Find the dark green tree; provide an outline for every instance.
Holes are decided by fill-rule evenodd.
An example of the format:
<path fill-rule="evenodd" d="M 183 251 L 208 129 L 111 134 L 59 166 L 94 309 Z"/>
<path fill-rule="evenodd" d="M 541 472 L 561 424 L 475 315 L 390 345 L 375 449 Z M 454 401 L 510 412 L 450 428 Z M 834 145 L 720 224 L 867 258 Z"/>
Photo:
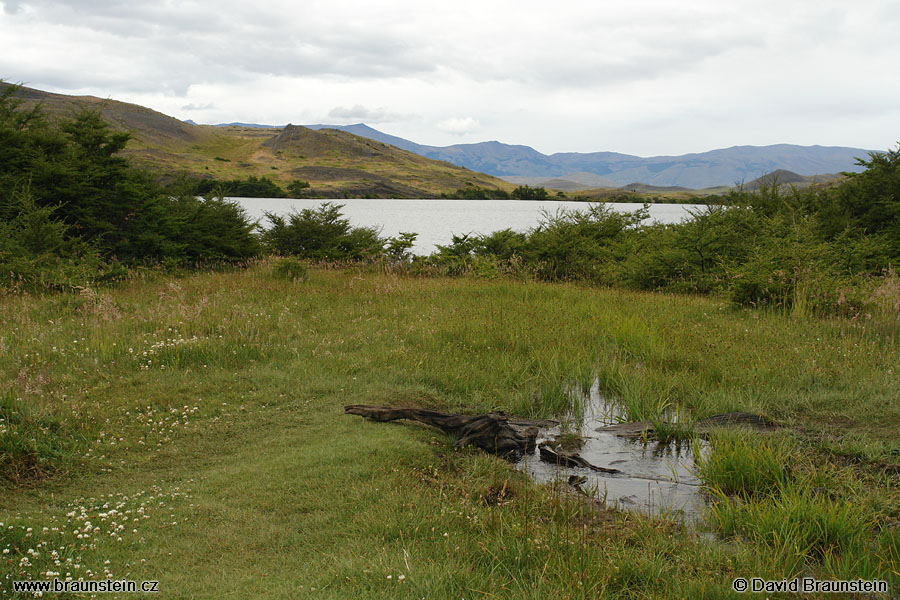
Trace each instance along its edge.
<path fill-rule="evenodd" d="M 533 188 L 527 185 L 523 186 L 519 186 L 510 194 L 512 198 L 524 200 L 546 200 L 549 196 L 549 195 L 546 189 L 542 187 L 535 187 Z"/>
<path fill-rule="evenodd" d="M 303 198 L 309 193 L 310 185 L 308 182 L 300 180 L 294 180 L 287 185 L 287 190 L 290 196 L 294 198 Z"/>
<path fill-rule="evenodd" d="M 262 233 L 263 244 L 270 250 L 282 255 L 294 255 L 304 258 L 319 260 L 360 260 L 382 255 L 385 242 L 374 227 L 352 227 L 349 221 L 343 217 L 341 211 L 343 205 L 324 202 L 317 208 L 291 212 L 285 217 L 267 212 L 266 217 L 271 226 Z"/>

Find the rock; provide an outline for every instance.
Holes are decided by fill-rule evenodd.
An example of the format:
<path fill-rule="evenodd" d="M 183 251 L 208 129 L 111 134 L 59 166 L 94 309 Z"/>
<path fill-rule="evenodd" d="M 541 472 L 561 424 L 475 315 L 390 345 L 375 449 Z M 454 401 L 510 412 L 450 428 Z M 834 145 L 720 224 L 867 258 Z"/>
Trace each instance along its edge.
<path fill-rule="evenodd" d="M 744 427 L 754 429 L 760 431 L 770 431 L 778 428 L 777 424 L 763 416 L 745 412 L 731 412 L 716 415 L 697 421 L 694 425 L 694 429 L 697 434 L 704 435 L 708 434 L 711 429 L 727 427 Z"/>
<path fill-rule="evenodd" d="M 646 439 L 652 437 L 654 431 L 652 423 L 648 421 L 639 421 L 637 422 L 626 422 L 608 426 L 597 428 L 596 431 L 602 433 L 610 433 L 619 437 L 623 437 L 633 439 Z"/>

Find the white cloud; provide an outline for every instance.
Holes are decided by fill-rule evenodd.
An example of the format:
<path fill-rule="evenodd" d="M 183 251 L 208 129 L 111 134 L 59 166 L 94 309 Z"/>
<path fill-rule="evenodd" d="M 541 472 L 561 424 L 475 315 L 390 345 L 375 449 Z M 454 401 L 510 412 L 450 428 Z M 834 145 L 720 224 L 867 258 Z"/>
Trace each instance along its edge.
<path fill-rule="evenodd" d="M 891 76 L 900 60 L 900 13 L 894 0 L 872 0 L 854 4 L 839 0 L 688 0 L 678 3 L 656 0 L 616 3 L 567 0 L 553 4 L 531 0 L 459 1 L 441 4 L 396 0 L 308 0 L 301 5 L 284 0 L 250 4 L 236 0 L 149 0 L 135 4 L 110 0 L 0 0 L 0 78 L 64 93 L 86 93 L 144 104 L 173 116 L 207 122 L 317 123 L 345 122 L 387 123 L 386 132 L 435 145 L 491 139 L 533 146 L 544 152 L 611 150 L 645 155 L 680 153 L 734 145 L 784 142 L 886 148 L 894 145 L 900 114 L 900 79 Z"/>
<path fill-rule="evenodd" d="M 181 107 L 181 110 L 190 111 L 204 111 L 214 109 L 215 105 L 212 103 L 199 104 L 189 103 Z"/>
<path fill-rule="evenodd" d="M 328 114 L 328 118 L 339 124 L 362 122 L 369 124 L 373 124 L 403 120 L 405 116 L 393 113 L 384 108 L 370 109 L 360 104 L 356 104 L 351 107 L 344 106 L 336 107 L 330 110 Z"/>
<path fill-rule="evenodd" d="M 479 122 L 475 119 L 471 117 L 465 117 L 463 118 L 451 118 L 443 120 L 437 123 L 437 128 L 444 132 L 456 135 L 461 135 L 478 131 L 481 127 Z"/>

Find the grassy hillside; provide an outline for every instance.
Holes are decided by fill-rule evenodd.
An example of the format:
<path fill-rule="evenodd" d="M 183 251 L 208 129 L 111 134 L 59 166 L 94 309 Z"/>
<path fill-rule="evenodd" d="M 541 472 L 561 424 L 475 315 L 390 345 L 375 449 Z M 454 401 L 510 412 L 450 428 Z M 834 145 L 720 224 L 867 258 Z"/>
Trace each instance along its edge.
<path fill-rule="evenodd" d="M 283 129 L 235 126 L 221 127 L 189 124 L 142 106 L 87 96 L 76 97 L 23 88 L 20 95 L 29 106 L 40 103 L 45 111 L 55 117 L 67 117 L 83 107 L 102 110 L 103 118 L 117 130 L 130 132 L 133 137 L 124 153 L 140 163 L 170 176 L 183 172 L 206 178 L 227 179 L 265 176 L 283 184 L 298 179 L 311 182 L 311 196 L 332 197 L 433 197 L 468 186 L 512 190 L 515 186 L 499 179 L 445 162 L 432 160 L 379 142 L 336 130 L 315 131 L 297 126 L 289 126 Z"/>

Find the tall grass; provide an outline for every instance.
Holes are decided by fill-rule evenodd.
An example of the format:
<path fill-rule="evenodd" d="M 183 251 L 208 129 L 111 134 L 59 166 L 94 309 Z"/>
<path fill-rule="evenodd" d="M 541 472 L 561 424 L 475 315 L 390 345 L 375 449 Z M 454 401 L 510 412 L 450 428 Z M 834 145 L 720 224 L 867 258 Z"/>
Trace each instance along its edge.
<path fill-rule="evenodd" d="M 745 499 L 771 495 L 787 486 L 793 477 L 791 465 L 795 453 L 787 440 L 780 436 L 762 437 L 758 434 L 747 430 L 714 430 L 709 438 L 708 448 L 704 450 L 695 444 L 695 466 L 698 474 L 714 492 L 721 495 L 736 496 Z"/>
<path fill-rule="evenodd" d="M 723 595 L 736 575 L 787 576 L 799 569 L 827 576 L 869 572 L 885 578 L 896 563 L 897 487 L 893 480 L 861 475 L 897 462 L 896 340 L 858 320 L 811 320 L 732 308 L 708 299 L 645 294 L 525 281 L 419 278 L 362 269 L 309 269 L 303 286 L 272 276 L 271 263 L 244 270 L 128 281 L 115 288 L 48 296 L 8 295 L 0 298 L 0 392 L 10 400 L 8 421 L 26 422 L 48 476 L 25 487 L 9 478 L 0 492 L 0 522 L 16 527 L 2 541 L 11 551 L 0 563 L 0 575 L 18 576 L 18 564 L 39 541 L 49 543 L 73 506 L 83 506 L 93 522 L 103 510 L 99 494 L 133 496 L 156 485 L 190 491 L 191 497 L 151 512 L 121 543 L 105 534 L 79 555 L 99 574 L 106 559 L 113 574 L 162 579 L 171 593 L 201 597 L 223 594 L 287 597 L 314 593 L 326 597 L 540 597 L 570 598 Z M 417 427 L 368 423 L 342 416 L 343 403 L 412 404 L 467 413 L 500 410 L 525 416 L 560 416 L 595 378 L 605 397 L 629 396 L 637 410 L 692 419 L 743 408 L 792 425 L 808 442 L 804 449 L 789 445 L 783 479 L 798 492 L 782 494 L 766 482 L 779 481 L 778 461 L 749 478 L 721 475 L 737 489 L 759 490 L 714 504 L 729 544 L 704 541 L 674 523 L 608 512 L 560 491 L 533 485 L 500 460 L 454 449 L 446 436 Z M 754 452 L 756 440 L 727 443 L 710 463 L 726 474 L 744 470 L 739 452 Z M 832 451 L 863 465 L 835 474 L 808 466 Z M 49 563 L 34 561 L 26 576 L 41 579 Z M 777 514 L 790 516 L 790 523 L 779 530 Z M 782 458 L 778 441 L 765 451 Z M 749 514 L 767 526 L 752 530 Z M 836 495 L 810 495 L 818 486 Z"/>

